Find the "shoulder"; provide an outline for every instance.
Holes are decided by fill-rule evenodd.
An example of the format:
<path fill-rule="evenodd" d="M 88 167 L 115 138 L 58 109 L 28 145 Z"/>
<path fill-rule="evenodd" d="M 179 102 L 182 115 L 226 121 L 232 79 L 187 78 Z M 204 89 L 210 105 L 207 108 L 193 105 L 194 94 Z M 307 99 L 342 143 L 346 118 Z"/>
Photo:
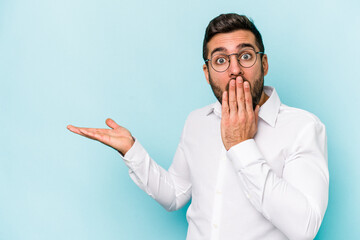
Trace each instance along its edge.
<path fill-rule="evenodd" d="M 314 156 L 318 155 L 319 153 L 322 158 L 326 158 L 327 146 L 327 140 L 326 127 L 318 117 L 314 114 L 308 111 L 301 109 L 281 104 L 277 121 L 279 124 L 277 125 L 284 139 L 286 139 L 286 144 L 288 149 L 286 152 L 290 155 L 289 159 L 294 159 L 301 152 L 307 152 Z"/>
<path fill-rule="evenodd" d="M 205 118 L 212 112 L 214 107 L 214 103 L 210 104 L 201 108 L 196 109 L 189 113 L 188 117 L 187 118 L 186 122 L 195 122 L 200 120 L 200 121 L 204 118 Z"/>
<path fill-rule="evenodd" d="M 293 107 L 288 106 L 284 104 L 280 104 L 279 112 L 277 122 L 281 125 L 286 123 L 287 126 L 289 124 L 293 126 L 291 127 L 298 128 L 306 128 L 312 126 L 316 128 L 325 128 L 325 126 L 318 117 L 314 114 L 308 111 L 301 109 Z"/>
<path fill-rule="evenodd" d="M 199 135 L 203 134 L 203 131 L 207 129 L 212 128 L 213 120 L 213 115 L 215 114 L 212 114 L 214 107 L 214 103 L 201 108 L 196 109 L 189 113 L 185 122 L 183 132 L 186 132 L 186 135 Z"/>

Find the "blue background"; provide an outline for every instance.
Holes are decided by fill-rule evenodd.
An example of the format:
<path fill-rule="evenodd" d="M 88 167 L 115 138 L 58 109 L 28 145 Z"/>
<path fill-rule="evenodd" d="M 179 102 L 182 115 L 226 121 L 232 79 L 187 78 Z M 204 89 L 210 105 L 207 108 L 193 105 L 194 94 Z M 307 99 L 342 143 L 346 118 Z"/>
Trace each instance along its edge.
<path fill-rule="evenodd" d="M 210 20 L 221 13 L 236 12 L 251 17 L 262 34 L 270 67 L 264 84 L 275 86 L 283 102 L 288 105 L 305 109 L 317 115 L 327 126 L 330 179 L 330 196 L 328 208 L 317 239 L 359 239 L 360 190 L 359 159 L 357 152 L 359 146 L 359 83 L 360 3 L 356 1 L 186 1 L 44 0 L 1 0 L 0 5 L 0 150 L 0 239 L 185 239 L 187 228 L 185 216 L 187 207 L 170 214 L 137 187 L 128 176 L 128 170 L 117 152 L 101 144 L 70 133 L 66 128 L 67 124 L 91 127 L 105 127 L 105 118 L 110 117 L 129 129 L 140 141 L 156 161 L 166 169 L 170 166 L 187 115 L 190 111 L 216 101 L 202 73 L 202 42 L 205 29 Z"/>

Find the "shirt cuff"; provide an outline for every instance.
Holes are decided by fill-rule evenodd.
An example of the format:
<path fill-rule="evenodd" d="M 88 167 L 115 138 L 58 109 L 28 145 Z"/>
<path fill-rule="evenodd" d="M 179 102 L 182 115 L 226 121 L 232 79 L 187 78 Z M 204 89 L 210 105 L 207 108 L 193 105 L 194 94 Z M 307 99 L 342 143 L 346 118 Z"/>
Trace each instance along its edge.
<path fill-rule="evenodd" d="M 227 157 L 232 161 L 235 168 L 238 171 L 247 167 L 254 164 L 259 162 L 259 160 L 263 159 L 262 153 L 259 150 L 254 139 L 251 139 L 244 141 L 230 148 L 227 152 Z"/>
<path fill-rule="evenodd" d="M 146 150 L 144 148 L 139 142 L 135 137 L 135 141 L 133 145 L 127 152 L 123 157 L 122 154 L 120 154 L 123 159 L 128 167 L 133 167 L 137 165 L 142 162 L 146 158 L 147 154 Z"/>

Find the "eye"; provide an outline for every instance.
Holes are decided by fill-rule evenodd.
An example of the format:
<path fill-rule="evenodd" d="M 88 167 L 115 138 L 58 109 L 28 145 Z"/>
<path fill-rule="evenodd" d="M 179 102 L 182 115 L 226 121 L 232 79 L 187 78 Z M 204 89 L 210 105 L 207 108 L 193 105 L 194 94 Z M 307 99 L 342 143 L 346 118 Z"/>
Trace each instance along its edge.
<path fill-rule="evenodd" d="M 214 60 L 215 64 L 220 65 L 222 65 L 226 63 L 227 62 L 227 58 L 224 56 L 216 56 Z"/>
<path fill-rule="evenodd" d="M 251 53 L 247 52 L 245 53 L 243 53 L 240 57 L 241 60 L 250 60 L 254 57 L 253 56 Z"/>

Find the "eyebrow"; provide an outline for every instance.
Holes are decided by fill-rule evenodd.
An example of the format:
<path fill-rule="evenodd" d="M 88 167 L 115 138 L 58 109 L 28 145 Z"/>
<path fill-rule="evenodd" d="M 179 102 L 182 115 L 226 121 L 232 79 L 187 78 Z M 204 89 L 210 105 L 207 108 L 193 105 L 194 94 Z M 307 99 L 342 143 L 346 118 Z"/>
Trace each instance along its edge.
<path fill-rule="evenodd" d="M 248 43 L 242 43 L 240 44 L 235 48 L 240 49 L 247 47 L 250 47 L 254 49 L 255 51 L 255 47 L 252 44 Z M 226 50 L 226 48 L 222 47 L 217 47 L 219 48 L 215 48 L 211 53 L 210 56 L 211 56 L 216 52 L 225 52 Z"/>

